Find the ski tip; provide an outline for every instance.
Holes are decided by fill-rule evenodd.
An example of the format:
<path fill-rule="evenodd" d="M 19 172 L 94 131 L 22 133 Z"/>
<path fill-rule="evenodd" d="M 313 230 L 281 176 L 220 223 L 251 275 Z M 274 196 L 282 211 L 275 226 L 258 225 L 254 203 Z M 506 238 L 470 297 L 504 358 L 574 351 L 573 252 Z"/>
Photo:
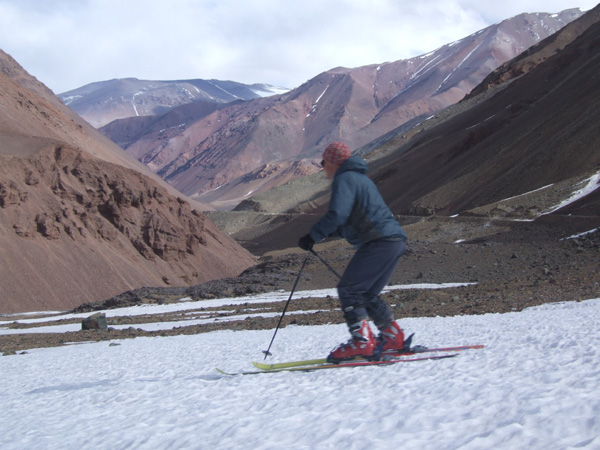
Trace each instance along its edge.
<path fill-rule="evenodd" d="M 227 372 L 224 371 L 218 368 L 214 369 L 219 373 L 223 375 L 230 376 L 234 376 L 235 374 Z"/>

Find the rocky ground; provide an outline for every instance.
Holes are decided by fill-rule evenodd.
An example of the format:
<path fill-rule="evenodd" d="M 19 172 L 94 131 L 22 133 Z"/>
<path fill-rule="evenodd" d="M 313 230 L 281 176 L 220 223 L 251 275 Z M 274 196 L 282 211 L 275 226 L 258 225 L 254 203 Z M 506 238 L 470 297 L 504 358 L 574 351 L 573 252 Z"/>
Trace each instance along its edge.
<path fill-rule="evenodd" d="M 392 291 L 384 295 L 398 318 L 510 312 L 549 302 L 581 300 L 600 297 L 600 231 L 570 238 L 579 233 L 600 227 L 600 219 L 549 215 L 535 222 L 520 222 L 479 218 L 458 218 L 436 217 L 414 220 L 405 227 L 411 238 L 407 251 L 389 285 L 402 284 L 463 282 L 473 284 L 455 288 Z M 171 330 L 151 332 L 136 328 L 136 323 L 184 320 L 182 313 L 172 313 L 163 315 L 108 317 L 109 330 L 45 334 L 0 335 L 0 353 L 15 354 L 28 349 L 89 341 L 109 340 L 161 335 L 192 334 L 222 329 L 273 329 L 280 317 L 225 321 L 227 316 L 245 314 L 246 306 L 203 308 L 202 299 L 220 298 L 291 289 L 306 254 L 296 249 L 265 254 L 257 265 L 235 278 L 214 281 L 189 288 L 146 288 L 127 292 L 101 303 L 82 305 L 73 312 L 90 312 L 144 303 L 170 303 L 187 296 L 198 301 L 197 315 L 214 318 L 214 322 L 207 325 L 182 326 Z M 343 322 L 336 297 L 291 302 L 289 311 L 322 311 L 290 315 L 284 317 L 283 326 L 292 323 L 301 325 Z M 335 287 L 337 277 L 312 255 L 305 268 L 297 290 Z M 340 240 L 317 245 L 314 249 L 340 274 L 354 251 Z M 252 305 L 252 310 L 281 313 L 285 302 Z M 0 318 L 2 325 L 14 328 L 32 326 L 16 323 L 17 316 Z M 127 330 L 110 329 L 115 324 L 131 324 Z"/>

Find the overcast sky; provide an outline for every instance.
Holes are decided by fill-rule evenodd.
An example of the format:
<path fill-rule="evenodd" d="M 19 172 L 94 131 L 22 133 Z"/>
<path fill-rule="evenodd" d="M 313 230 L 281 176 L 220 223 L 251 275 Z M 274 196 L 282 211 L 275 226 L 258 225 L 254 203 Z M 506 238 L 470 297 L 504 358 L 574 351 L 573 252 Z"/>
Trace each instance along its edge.
<path fill-rule="evenodd" d="M 97 81 L 129 77 L 153 80 L 190 79 L 194 78 L 228 80 L 251 84 L 258 82 L 293 88 L 324 71 L 338 66 L 355 67 L 409 58 L 426 53 L 495 23 L 523 12 L 558 12 L 571 8 L 592 9 L 598 1 L 572 0 L 321 0 L 164 0 L 0 0 L 0 48 L 12 56 L 30 73 L 58 94 Z"/>

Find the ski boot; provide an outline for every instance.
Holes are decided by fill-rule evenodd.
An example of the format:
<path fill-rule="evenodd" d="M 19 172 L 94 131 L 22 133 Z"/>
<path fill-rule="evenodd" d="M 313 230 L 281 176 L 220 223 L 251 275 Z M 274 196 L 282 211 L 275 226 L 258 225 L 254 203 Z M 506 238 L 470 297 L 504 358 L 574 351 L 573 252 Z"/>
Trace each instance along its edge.
<path fill-rule="evenodd" d="M 336 363 L 353 359 L 358 357 L 370 360 L 374 359 L 373 354 L 376 348 L 377 342 L 366 319 L 362 321 L 350 326 L 351 338 L 347 343 L 341 344 L 337 347 L 328 355 L 327 360 L 330 363 Z"/>
<path fill-rule="evenodd" d="M 385 328 L 381 329 L 378 338 L 378 349 L 381 353 L 390 352 L 402 352 L 406 350 L 410 350 L 410 342 L 405 342 L 404 336 L 404 332 L 396 321 L 391 321 Z"/>

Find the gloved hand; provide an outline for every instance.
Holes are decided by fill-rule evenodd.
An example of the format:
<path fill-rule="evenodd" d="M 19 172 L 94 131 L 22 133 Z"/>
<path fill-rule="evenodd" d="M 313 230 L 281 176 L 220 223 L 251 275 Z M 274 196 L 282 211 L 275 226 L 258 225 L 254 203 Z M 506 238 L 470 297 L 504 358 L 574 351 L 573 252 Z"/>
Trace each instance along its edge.
<path fill-rule="evenodd" d="M 302 249 L 307 251 L 312 249 L 315 243 L 315 241 L 311 238 L 312 237 L 308 234 L 299 239 L 298 244 L 298 246 Z"/>

